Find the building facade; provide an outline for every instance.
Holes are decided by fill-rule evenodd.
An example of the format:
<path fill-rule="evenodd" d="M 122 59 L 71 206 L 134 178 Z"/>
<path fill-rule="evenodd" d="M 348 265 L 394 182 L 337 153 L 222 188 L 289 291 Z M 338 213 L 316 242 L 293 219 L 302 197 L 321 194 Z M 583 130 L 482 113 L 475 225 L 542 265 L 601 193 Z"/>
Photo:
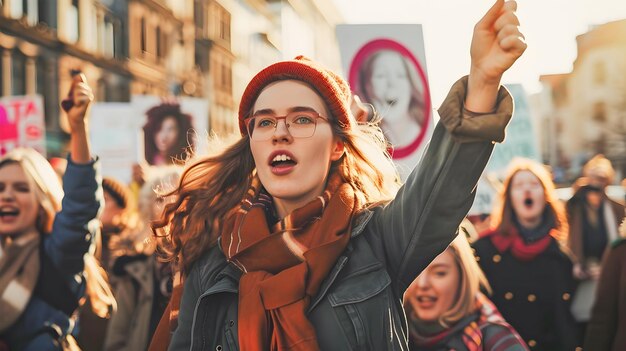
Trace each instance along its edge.
<path fill-rule="evenodd" d="M 70 88 L 72 71 L 79 70 L 86 75 L 94 90 L 98 102 L 127 102 L 136 94 L 167 96 L 190 96 L 208 99 L 210 108 L 207 114 L 210 130 L 220 135 L 238 132 L 236 116 L 238 102 L 247 83 L 257 71 L 273 62 L 303 54 L 320 61 L 334 69 L 340 70 L 340 59 L 334 29 L 341 19 L 331 0 L 0 0 L 0 96 L 40 94 L 44 97 L 48 156 L 64 155 L 67 138 L 67 125 L 58 103 Z"/>
<path fill-rule="evenodd" d="M 622 179 L 626 174 L 626 59 L 626 19 L 600 25 L 577 37 L 577 57 L 574 63 L 572 72 L 564 75 L 548 75 L 540 77 L 544 87 L 542 103 L 542 112 L 551 127 L 546 138 L 547 161 L 552 165 L 567 168 L 571 179 L 579 175 L 582 165 L 595 154 L 601 153 L 611 160 L 617 172 L 617 180 Z"/>
<path fill-rule="evenodd" d="M 126 48 L 126 38 L 124 34 L 126 8 L 122 2 L 117 3 L 109 1 L 109 7 L 102 3 L 88 0 L 2 0 L 0 7 L 0 49 L 1 63 L 0 76 L 1 80 L 0 95 L 5 96 L 40 94 L 44 97 L 47 147 L 49 155 L 59 155 L 63 153 L 67 136 L 63 130 L 66 126 L 59 109 L 59 100 L 69 91 L 72 70 L 80 70 L 85 73 L 92 84 L 97 98 L 102 101 L 128 101 L 131 76 L 125 66 Z M 95 19 L 87 22 L 86 17 Z"/>

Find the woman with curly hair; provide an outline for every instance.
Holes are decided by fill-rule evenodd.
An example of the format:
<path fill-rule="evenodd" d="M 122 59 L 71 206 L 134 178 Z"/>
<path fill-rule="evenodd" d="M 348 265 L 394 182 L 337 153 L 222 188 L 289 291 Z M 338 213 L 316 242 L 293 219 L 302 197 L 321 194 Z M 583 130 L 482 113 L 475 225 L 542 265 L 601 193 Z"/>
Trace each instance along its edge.
<path fill-rule="evenodd" d="M 145 150 L 145 158 L 148 163 L 155 166 L 171 164 L 178 160 L 184 160 L 187 155 L 187 151 L 190 145 L 186 134 L 192 129 L 192 117 L 188 114 L 182 112 L 180 104 L 174 103 L 163 103 L 146 111 L 147 119 L 147 123 L 143 126 Z"/>

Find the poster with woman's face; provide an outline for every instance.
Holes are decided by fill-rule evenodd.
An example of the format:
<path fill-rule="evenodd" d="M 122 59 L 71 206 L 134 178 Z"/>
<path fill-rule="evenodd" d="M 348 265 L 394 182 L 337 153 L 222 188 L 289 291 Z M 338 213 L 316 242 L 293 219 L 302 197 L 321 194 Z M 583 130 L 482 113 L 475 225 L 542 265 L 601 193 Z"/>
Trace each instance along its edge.
<path fill-rule="evenodd" d="M 381 119 L 380 126 L 392 147 L 390 152 L 404 179 L 417 164 L 432 131 L 431 102 L 425 64 L 421 25 L 347 25 L 338 27 L 338 34 L 345 72 L 354 94 L 360 95 L 361 100 L 372 105 Z"/>
<path fill-rule="evenodd" d="M 200 149 L 198 144 L 203 142 L 208 122 L 208 102 L 202 99 L 192 98 L 162 99 L 155 96 L 133 96 L 131 102 L 137 114 L 141 115 L 142 123 L 139 127 L 143 135 L 144 158 L 147 163 L 154 166 L 168 165 L 187 158 L 190 152 L 195 152 Z"/>

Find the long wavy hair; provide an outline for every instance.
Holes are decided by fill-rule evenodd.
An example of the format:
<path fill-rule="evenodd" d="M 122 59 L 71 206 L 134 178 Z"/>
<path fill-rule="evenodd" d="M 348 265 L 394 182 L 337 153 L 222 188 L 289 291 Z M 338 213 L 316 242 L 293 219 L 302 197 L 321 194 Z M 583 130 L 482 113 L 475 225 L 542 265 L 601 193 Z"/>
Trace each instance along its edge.
<path fill-rule="evenodd" d="M 209 150 L 213 150 L 214 155 L 191 159 L 182 174 L 178 188 L 172 194 L 176 195 L 176 200 L 165 207 L 161 218 L 153 223 L 153 230 L 159 244 L 158 250 L 164 259 L 170 261 L 177 260 L 183 274 L 189 270 L 192 265 L 202 254 L 215 245 L 222 228 L 222 220 L 236 211 L 255 173 L 255 165 L 251 151 L 249 137 L 244 135 L 231 144 L 214 137 L 209 143 Z M 391 200 L 395 195 L 401 184 L 398 174 L 387 150 L 387 145 L 381 130 L 375 122 L 359 123 L 355 128 L 348 130 L 342 129 L 335 116 L 331 116 L 332 133 L 345 143 L 345 154 L 332 164 L 330 172 L 338 172 L 347 183 L 351 184 L 364 204 L 370 206 Z M 298 78 L 284 76 L 282 80 Z"/>
<path fill-rule="evenodd" d="M 45 158 L 32 148 L 17 148 L 9 152 L 0 159 L 0 170 L 10 164 L 17 164 L 22 168 L 31 185 L 39 205 L 38 215 L 36 219 L 36 229 L 42 235 L 50 235 L 56 215 L 61 209 L 61 205 L 64 194 L 62 186 L 57 175 L 54 170 Z M 84 272 L 86 280 L 87 295 L 90 300 L 93 311 L 100 317 L 107 317 L 116 307 L 116 303 L 109 285 L 107 274 L 94 256 L 95 244 L 84 256 Z M 93 234 L 97 235 L 98 222 L 94 220 L 88 224 Z"/>
<path fill-rule="evenodd" d="M 187 137 L 188 134 L 193 127 L 191 115 L 182 112 L 180 104 L 172 103 L 163 103 L 149 109 L 146 113 L 147 121 L 143 127 L 145 148 L 145 158 L 150 164 L 154 164 L 154 159 L 159 153 L 155 141 L 156 134 L 159 132 L 165 119 L 170 117 L 174 118 L 178 127 L 178 137 L 175 144 L 168 150 L 167 159 L 168 164 L 174 160 L 179 159 L 185 160 L 190 147 L 190 142 Z"/>
<path fill-rule="evenodd" d="M 512 206 L 511 195 L 511 183 L 514 176 L 521 171 L 528 171 L 537 177 L 543 188 L 546 203 L 544 211 L 544 218 L 552 221 L 557 233 L 550 232 L 557 235 L 554 238 L 562 243 L 567 237 L 568 231 L 568 226 L 563 205 L 556 196 L 555 189 L 551 174 L 545 166 L 535 161 L 524 158 L 515 158 L 509 165 L 503 185 L 493 209 L 491 216 L 491 226 L 504 235 L 508 234 L 514 225 L 516 216 Z"/>

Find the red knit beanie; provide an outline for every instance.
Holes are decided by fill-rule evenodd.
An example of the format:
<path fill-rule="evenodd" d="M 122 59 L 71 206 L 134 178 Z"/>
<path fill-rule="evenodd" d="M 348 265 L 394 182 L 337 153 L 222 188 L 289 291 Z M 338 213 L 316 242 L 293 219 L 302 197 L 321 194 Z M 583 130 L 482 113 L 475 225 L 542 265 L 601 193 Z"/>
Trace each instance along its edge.
<path fill-rule="evenodd" d="M 248 117 L 259 94 L 270 83 L 281 80 L 292 79 L 304 82 L 313 88 L 324 100 L 331 114 L 343 129 L 350 129 L 356 123 L 350 112 L 351 91 L 348 83 L 338 75 L 315 62 L 303 56 L 298 56 L 292 60 L 279 62 L 271 65 L 260 71 L 249 83 L 242 96 L 239 109 L 239 126 L 242 136 L 247 134 L 244 119 Z"/>

